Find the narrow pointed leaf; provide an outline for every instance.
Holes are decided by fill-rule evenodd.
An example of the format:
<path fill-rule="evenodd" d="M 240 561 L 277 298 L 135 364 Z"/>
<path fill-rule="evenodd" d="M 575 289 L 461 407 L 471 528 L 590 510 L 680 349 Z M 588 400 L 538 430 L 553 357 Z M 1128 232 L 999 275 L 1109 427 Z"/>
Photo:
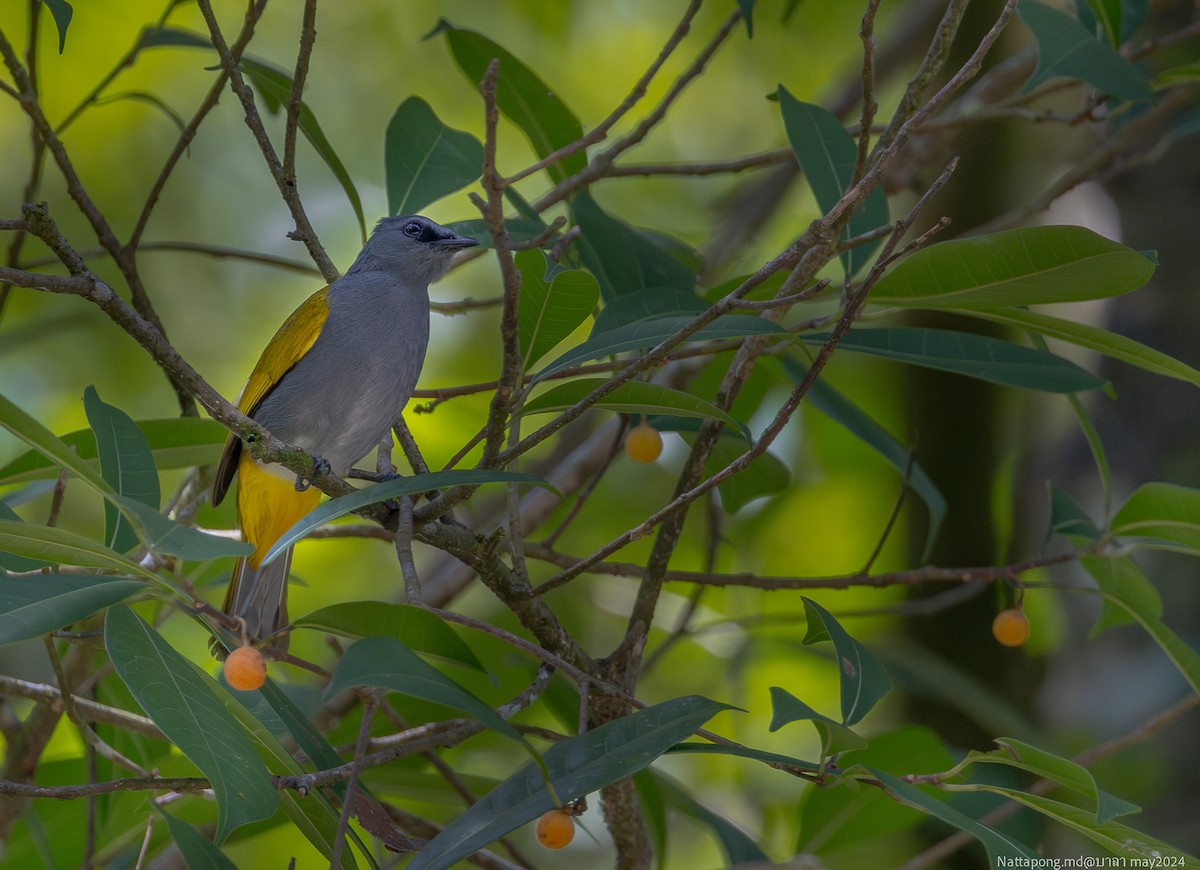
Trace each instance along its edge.
<path fill-rule="evenodd" d="M 1100 299 L 1129 293 L 1149 281 L 1156 264 L 1144 254 L 1110 240 L 1086 228 L 1074 226 L 1045 226 L 1021 228 L 934 244 L 910 254 L 888 270 L 871 290 L 871 302 L 930 308 L 985 309 Z"/>
<path fill-rule="evenodd" d="M 40 574 L 35 577 L 8 577 L 0 585 L 0 645 L 43 635 L 78 621 L 147 588 L 144 582 L 118 578 L 48 574 Z"/>
<path fill-rule="evenodd" d="M 781 114 L 788 140 L 822 213 L 830 212 L 854 182 L 857 147 L 854 140 L 834 115 L 822 107 L 798 101 L 782 84 L 777 91 Z M 890 218 L 886 195 L 881 187 L 876 186 L 850 219 L 842 237 L 850 238 L 889 224 Z M 882 239 L 842 252 L 841 258 L 849 276 L 856 274 L 870 258 Z"/>
<path fill-rule="evenodd" d="M 602 333 L 639 321 L 668 316 L 696 316 L 707 309 L 708 304 L 691 289 L 667 287 L 652 287 L 611 298 L 596 316 L 590 338 L 596 338 Z"/>
<path fill-rule="evenodd" d="M 1166 354 L 1117 333 L 1089 324 L 1062 319 L 1038 312 L 1019 309 L 990 309 L 992 310 L 963 312 L 979 318 L 1023 329 L 1050 338 L 1059 339 L 1096 352 L 1152 373 L 1188 382 L 1200 387 L 1200 371 Z"/>
<path fill-rule="evenodd" d="M 770 690 L 773 715 L 769 730 L 773 732 L 794 721 L 811 721 L 816 729 L 821 740 L 823 757 L 867 747 L 867 741 L 846 725 L 821 714 L 783 688 L 772 686 Z"/>
<path fill-rule="evenodd" d="M 1053 483 L 1049 483 L 1050 507 L 1050 533 L 1091 541 L 1098 539 L 1101 533 L 1081 505 Z"/>
<path fill-rule="evenodd" d="M 588 794 L 636 773 L 696 730 L 727 705 L 697 696 L 687 696 L 658 704 L 596 727 L 577 737 L 555 743 L 543 756 L 557 795 L 563 800 Z M 446 868 L 554 807 L 541 771 L 530 762 L 456 818 L 415 856 L 406 870 L 427 870 Z"/>
<path fill-rule="evenodd" d="M 689 393 L 671 389 L 662 385 L 639 381 L 630 381 L 618 387 L 596 402 L 593 406 L 630 414 L 669 414 L 675 416 L 718 420 L 744 429 L 744 425 L 714 405 Z M 558 412 L 571 407 L 608 381 L 602 378 L 585 378 L 568 381 L 536 396 L 523 406 L 522 414 Z"/>
<path fill-rule="evenodd" d="M 1118 822 L 1112 821 L 1098 822 L 1088 810 L 1049 798 L 1012 788 L 980 784 L 978 790 L 999 795 L 1022 804 L 1092 840 L 1115 855 L 1124 857 L 1129 866 L 1163 866 L 1186 867 L 1198 860 L 1194 856 Z M 1096 866 L 1103 866 L 1104 858 L 1095 858 Z"/>
<path fill-rule="evenodd" d="M 977 754 L 975 758 L 977 762 L 1002 764 L 1024 770 L 1064 786 L 1091 801 L 1095 807 L 1095 820 L 1101 824 L 1117 816 L 1140 812 L 1140 807 L 1109 794 L 1099 789 L 1090 771 L 1075 762 L 1016 739 L 1004 737 L 994 740 L 1001 748 L 995 752 Z"/>
<path fill-rule="evenodd" d="M 1110 525 L 1110 534 L 1116 537 L 1133 537 L 1161 541 L 1166 548 L 1177 549 L 1200 555 L 1200 490 L 1173 484 L 1155 482 L 1142 485 L 1131 495 L 1114 516 Z M 1157 544 L 1147 542 L 1151 547 Z"/>
<path fill-rule="evenodd" d="M 583 136 L 582 125 L 558 95 L 532 70 L 513 54 L 482 34 L 454 26 L 443 19 L 431 34 L 444 33 L 453 57 L 474 88 L 478 87 L 493 59 L 499 60 L 496 103 L 500 112 L 523 131 L 538 157 L 545 158 Z M 549 165 L 546 170 L 555 183 L 582 170 L 587 164 L 586 153 L 580 150 Z"/>
<path fill-rule="evenodd" d="M 690 316 L 666 316 L 630 323 L 591 337 L 560 356 L 539 370 L 534 379 L 544 378 L 549 375 L 588 361 L 629 351 L 653 348 L 693 322 L 695 318 Z M 690 335 L 685 341 L 690 342 L 744 337 L 748 335 L 777 335 L 782 338 L 790 337 L 781 327 L 762 318 L 748 315 L 725 315 Z"/>
<path fill-rule="evenodd" d="M 581 270 L 561 270 L 551 277 L 547 273 L 548 262 L 541 250 L 535 250 L 517 252 L 515 259 L 521 277 L 518 332 L 523 365 L 527 369 L 575 331 L 592 313 L 599 299 L 599 289 L 594 276 Z"/>
<path fill-rule="evenodd" d="M 474 718 L 489 728 L 525 746 L 525 739 L 488 705 L 423 660 L 404 644 L 392 637 L 368 637 L 353 644 L 342 658 L 326 691 L 330 696 L 350 688 L 368 686 L 383 688 L 453 708 Z"/>
<path fill-rule="evenodd" d="M 47 459 L 57 468 L 65 469 L 101 493 L 111 493 L 111 488 L 101 474 L 97 466 L 83 461 L 63 442 L 38 421 L 0 394 L 0 425 Z"/>
<path fill-rule="evenodd" d="M 310 627 L 350 637 L 389 636 L 401 641 L 415 651 L 436 656 L 450 662 L 460 664 L 481 672 L 485 669 L 472 650 L 449 625 L 433 613 L 420 607 L 380 601 L 355 601 L 340 603 L 321 608 L 295 620 L 295 627 Z"/>
<path fill-rule="evenodd" d="M 253 545 L 228 537 L 210 534 L 182 524 L 137 501 L 118 496 L 110 500 L 118 506 L 132 522 L 145 546 L 152 551 L 161 555 L 174 556 L 191 561 L 201 561 L 206 559 L 243 556 L 253 552 Z"/>
<path fill-rule="evenodd" d="M 882 665 L 860 642 L 850 636 L 829 612 L 809 598 L 803 598 L 808 625 L 804 643 L 808 644 L 827 639 L 832 641 L 839 666 L 843 723 L 851 726 L 861 720 L 892 687 L 891 681 Z"/>
<path fill-rule="evenodd" d="M 571 214 L 580 231 L 577 243 L 581 261 L 597 279 L 605 301 L 610 302 L 622 295 L 656 287 L 669 287 L 691 291 L 696 281 L 696 272 L 666 249 L 661 238 L 634 227 L 604 211 L 587 191 L 581 191 L 571 198 Z"/>
<path fill-rule="evenodd" d="M 70 531 L 56 527 L 41 526 L 29 523 L 0 520 L 0 551 L 50 563 L 103 569 L 125 574 L 132 574 L 160 580 L 158 576 L 122 555 L 91 539 Z"/>
<path fill-rule="evenodd" d="M 136 700 L 170 740 L 199 768 L 212 784 L 219 811 L 215 840 L 221 843 L 235 827 L 271 816 L 279 803 L 267 769 L 248 736 L 214 693 L 222 690 L 211 679 L 204 676 L 126 605 L 109 608 L 105 624 L 105 645 L 114 667 Z"/>
<path fill-rule="evenodd" d="M 972 835 L 983 844 L 988 853 L 989 867 L 1005 866 L 1001 861 L 1014 860 L 1026 862 L 1042 860 L 1041 856 L 1031 847 L 1000 830 L 988 827 L 976 821 L 958 810 L 899 778 L 881 770 L 873 768 L 866 769 L 882 784 L 893 798 Z M 1012 866 L 1035 866 L 1023 863 Z"/>
<path fill-rule="evenodd" d="M 44 560 L 25 557 L 4 551 L 0 545 L 0 570 L 6 570 L 16 572 L 36 571 L 54 564 Z M 15 523 L 23 523 L 22 518 L 4 501 L 0 500 L 0 520 Z"/>
<path fill-rule="evenodd" d="M 59 51 L 61 55 L 65 49 L 65 42 L 69 25 L 72 19 L 73 13 L 72 5 L 66 0 L 42 0 L 50 11 L 55 23 L 59 38 Z"/>
<path fill-rule="evenodd" d="M 157 514 L 161 499 L 159 479 L 147 441 L 131 419 L 120 409 L 103 402 L 92 385 L 85 389 L 83 401 L 88 420 L 96 438 L 101 474 L 116 493 L 130 501 L 142 504 Z M 137 544 L 138 536 L 130 521 L 122 515 L 112 500 L 105 501 L 105 544 L 118 552 L 127 552 Z"/>
<path fill-rule="evenodd" d="M 175 417 L 171 418 L 136 421 L 137 426 L 149 445 L 155 466 L 160 470 L 215 464 L 229 431 L 214 420 L 194 417 Z M 31 449 L 0 468 L 0 485 L 39 479 L 49 479 L 57 476 L 59 466 L 40 451 Z M 89 428 L 65 434 L 58 439 L 77 459 L 98 470 L 95 435 Z"/>
<path fill-rule="evenodd" d="M 472 134 L 451 128 L 442 122 L 428 103 L 416 96 L 407 99 L 399 106 L 389 123 L 385 135 L 385 170 L 389 215 L 417 213 L 429 204 L 472 183 L 480 176 L 483 162 L 483 146 Z"/>
<path fill-rule="evenodd" d="M 496 470 L 450 470 L 399 478 L 359 489 L 355 492 L 325 502 L 301 519 L 281 536 L 264 557 L 261 564 L 267 565 L 280 554 L 319 526 L 371 504 L 402 496 L 423 493 L 431 490 L 459 486 L 471 486 L 492 483 L 522 483 L 540 486 L 555 491 L 543 478 L 527 473 Z"/>
<path fill-rule="evenodd" d="M 669 754 L 703 754 L 722 755 L 753 760 L 786 767 L 794 767 L 808 771 L 818 771 L 822 765 L 792 756 L 752 748 L 747 746 L 692 742 L 684 742 L 671 747 Z"/>
<path fill-rule="evenodd" d="M 1034 0 L 1021 0 L 1017 8 L 1018 14 L 1033 33 L 1038 47 L 1038 64 L 1035 73 L 1026 85 L 1026 92 L 1054 77 L 1063 76 L 1083 80 L 1103 93 L 1124 100 L 1153 100 L 1153 92 L 1149 79 L 1145 72 L 1087 31 L 1083 26 L 1066 14 Z"/>
<path fill-rule="evenodd" d="M 652 770 L 639 772 L 638 777 L 652 777 L 668 807 L 692 819 L 712 832 L 726 856 L 726 866 L 733 867 L 744 863 L 757 862 L 771 863 L 769 858 L 755 840 L 728 819 L 703 804 L 695 798 L 676 780 Z"/>
<path fill-rule="evenodd" d="M 1086 371 L 1072 362 L 1048 352 L 1005 340 L 960 331 L 911 327 L 884 327 L 853 330 L 840 339 L 839 349 L 868 354 L 920 366 L 964 375 L 997 384 L 1058 393 L 1078 392 L 1103 387 L 1107 381 Z M 822 344 L 829 336 L 822 334 L 807 334 L 801 337 L 808 344 Z"/>
<path fill-rule="evenodd" d="M 1103 562 L 1093 557 L 1086 557 L 1080 561 L 1097 582 L 1106 603 L 1125 611 L 1159 646 L 1195 692 L 1200 693 L 1200 654 L 1164 623 L 1161 617 L 1161 602 L 1155 589 L 1152 595 L 1147 589 L 1149 582 L 1141 583 L 1131 569 L 1118 564 L 1111 573 L 1103 568 Z"/>
<path fill-rule="evenodd" d="M 718 484 L 722 509 L 729 513 L 735 513 L 754 500 L 788 490 L 791 484 L 791 470 L 772 452 L 764 452 L 754 459 L 741 471 Z M 744 453 L 748 443 L 743 425 L 739 424 L 743 437 L 721 437 L 714 446 L 705 465 L 705 476 L 714 474 L 727 466 Z"/>
<path fill-rule="evenodd" d="M 1162 620 L 1162 602 L 1158 590 L 1129 555 L 1109 557 L 1082 556 L 1079 562 L 1105 594 L 1101 613 L 1088 635 L 1094 638 L 1110 627 L 1135 622 L 1134 612 L 1152 620 Z"/>
<path fill-rule="evenodd" d="M 173 816 L 153 801 L 152 804 L 166 822 L 172 838 L 189 870 L 237 870 L 236 865 L 220 851 L 218 847 L 193 826 Z"/>

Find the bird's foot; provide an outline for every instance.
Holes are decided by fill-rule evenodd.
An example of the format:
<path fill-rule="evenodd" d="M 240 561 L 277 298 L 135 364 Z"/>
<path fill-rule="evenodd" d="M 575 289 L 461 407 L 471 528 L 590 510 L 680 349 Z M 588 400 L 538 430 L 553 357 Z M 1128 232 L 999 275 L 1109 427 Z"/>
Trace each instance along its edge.
<path fill-rule="evenodd" d="M 314 477 L 319 476 L 327 475 L 332 473 L 332 468 L 329 462 L 321 456 L 314 453 L 312 456 L 314 467 Z M 307 491 L 311 485 L 310 480 L 298 475 L 295 482 L 295 491 L 300 492 Z"/>

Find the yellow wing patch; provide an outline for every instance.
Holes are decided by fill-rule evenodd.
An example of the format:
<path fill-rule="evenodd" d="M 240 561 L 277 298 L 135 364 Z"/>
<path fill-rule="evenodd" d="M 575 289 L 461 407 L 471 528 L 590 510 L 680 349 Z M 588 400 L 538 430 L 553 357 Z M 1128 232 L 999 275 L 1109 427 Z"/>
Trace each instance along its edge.
<path fill-rule="evenodd" d="M 292 313 L 271 339 L 254 368 L 238 403 L 239 410 L 248 414 L 295 364 L 304 356 L 317 340 L 328 315 L 328 286 L 311 296 Z"/>

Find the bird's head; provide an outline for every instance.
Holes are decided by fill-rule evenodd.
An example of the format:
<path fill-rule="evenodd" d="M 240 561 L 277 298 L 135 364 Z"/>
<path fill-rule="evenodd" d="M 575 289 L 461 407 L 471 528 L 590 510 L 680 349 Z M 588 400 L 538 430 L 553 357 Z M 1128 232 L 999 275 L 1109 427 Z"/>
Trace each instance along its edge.
<path fill-rule="evenodd" d="M 461 235 L 423 216 L 409 215 L 382 218 L 350 271 L 369 269 L 395 271 L 403 274 L 406 279 L 427 284 L 442 278 L 450 267 L 454 254 L 459 251 L 480 244 L 476 239 Z"/>

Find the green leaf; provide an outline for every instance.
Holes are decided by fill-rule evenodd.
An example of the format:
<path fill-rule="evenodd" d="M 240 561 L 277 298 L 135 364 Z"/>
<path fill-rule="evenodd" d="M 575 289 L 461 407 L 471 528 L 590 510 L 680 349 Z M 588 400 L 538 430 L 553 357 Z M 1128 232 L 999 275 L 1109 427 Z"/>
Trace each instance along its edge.
<path fill-rule="evenodd" d="M 827 757 L 839 753 L 863 748 L 867 746 L 867 741 L 846 725 L 821 714 L 786 690 L 772 685 L 769 690 L 771 698 L 773 713 L 769 731 L 774 732 L 785 725 L 795 721 L 811 721 L 817 729 L 822 745 L 822 756 Z"/>
<path fill-rule="evenodd" d="M 326 136 L 311 108 L 302 101 L 297 115 L 298 129 L 325 163 L 342 188 L 357 219 L 362 239 L 366 239 L 366 224 L 360 197 L 352 178 Z M 246 72 L 261 95 L 269 111 L 275 113 L 290 100 L 293 82 L 291 76 L 271 64 L 243 56 L 239 64 Z"/>
<path fill-rule="evenodd" d="M 280 537 L 260 562 L 264 567 L 313 530 L 326 523 L 372 504 L 394 498 L 422 493 L 432 490 L 457 486 L 471 486 L 492 483 L 523 483 L 540 486 L 556 492 L 543 478 L 528 473 L 494 470 L 449 470 L 399 478 L 361 488 L 355 492 L 332 499 L 316 508 L 295 524 Z"/>
<path fill-rule="evenodd" d="M 1054 354 L 1001 339 L 958 331 L 912 327 L 883 327 L 852 330 L 840 340 L 839 348 L 963 375 L 1002 385 L 1062 393 L 1094 389 L 1105 385 L 1107 381 Z M 829 336 L 824 334 L 807 334 L 800 336 L 807 344 L 821 345 Z"/>
<path fill-rule="evenodd" d="M 129 500 L 147 506 L 157 514 L 161 500 L 159 479 L 147 441 L 132 419 L 121 410 L 102 401 L 94 387 L 90 386 L 85 389 L 83 400 L 86 414 L 96 438 L 101 474 L 115 492 Z M 105 500 L 105 544 L 117 552 L 127 552 L 137 544 L 138 537 L 129 520 L 122 515 L 114 501 Z"/>
<path fill-rule="evenodd" d="M 191 561 L 201 561 L 207 559 L 248 555 L 254 550 L 253 545 L 231 538 L 207 533 L 180 523 L 141 503 L 116 495 L 111 499 L 132 521 L 146 547 L 157 554 L 177 557 Z"/>
<path fill-rule="evenodd" d="M 622 295 L 654 287 L 669 287 L 691 291 L 696 281 L 696 272 L 665 249 L 661 238 L 627 224 L 602 210 L 588 191 L 575 193 L 570 202 L 571 214 L 580 231 L 577 244 L 581 261 L 597 279 L 604 299 L 608 303 Z"/>
<path fill-rule="evenodd" d="M 797 100 L 786 88 L 780 85 L 777 94 L 785 130 L 788 140 L 822 213 L 830 212 L 855 181 L 854 174 L 857 157 L 857 147 L 854 140 L 834 115 L 822 107 Z M 886 194 L 878 185 L 852 215 L 842 235 L 844 240 L 890 224 L 890 217 Z M 848 275 L 855 275 L 870 258 L 883 239 L 842 252 L 841 258 Z"/>
<path fill-rule="evenodd" d="M 380 601 L 354 601 L 340 603 L 321 608 L 293 621 L 296 627 L 310 627 L 349 637 L 389 636 L 402 641 L 415 651 L 436 656 L 450 662 L 460 664 L 481 672 L 485 669 L 472 650 L 449 625 L 433 613 L 420 607 Z"/>
<path fill-rule="evenodd" d="M 593 339 L 602 333 L 640 321 L 669 316 L 677 317 L 686 316 L 694 317 L 706 311 L 709 305 L 690 288 L 652 287 L 618 296 L 608 301 L 596 316 L 591 333 Z"/>
<path fill-rule="evenodd" d="M 920 464 L 912 456 L 913 451 L 893 436 L 881 425 L 847 397 L 829 384 L 826 378 L 818 378 L 810 388 L 805 398 L 813 407 L 832 419 L 881 455 L 902 475 L 906 476 L 906 482 L 927 507 L 929 519 L 922 559 L 928 558 L 945 517 L 947 507 L 945 498 Z M 790 355 L 783 362 L 784 370 L 798 384 L 807 374 L 807 366 Z"/>
<path fill-rule="evenodd" d="M 694 820 L 712 832 L 726 854 L 726 866 L 731 867 L 750 862 L 770 862 L 768 857 L 752 838 L 729 820 L 698 801 L 678 781 L 659 772 L 647 769 L 636 776 L 652 778 L 667 807 Z"/>
<path fill-rule="evenodd" d="M 395 112 L 387 127 L 385 135 L 385 170 L 389 215 L 417 213 L 429 204 L 473 182 L 480 176 L 483 162 L 483 146 L 472 134 L 446 126 L 424 100 L 414 96 L 404 101 Z"/>
<path fill-rule="evenodd" d="M 1018 14 L 1033 33 L 1038 47 L 1038 67 L 1024 89 L 1028 92 L 1050 78 L 1060 76 L 1081 79 L 1103 93 L 1124 100 L 1153 100 L 1153 92 L 1149 79 L 1144 71 L 1088 32 L 1083 26 L 1066 14 L 1034 0 L 1021 0 L 1017 8 Z"/>
<path fill-rule="evenodd" d="M 1022 860 L 1021 864 L 1011 866 L 1036 866 L 1025 862 L 1043 860 L 1035 850 L 1000 830 L 987 827 L 954 808 L 899 778 L 876 768 L 868 767 L 868 771 L 882 784 L 893 798 L 970 834 L 979 840 L 987 850 L 990 867 L 1004 866 L 1000 860 Z"/>
<path fill-rule="evenodd" d="M 1135 866 L 1186 867 L 1196 861 L 1195 857 L 1118 822 L 1111 821 L 1099 822 L 1085 809 L 1048 798 L 1014 789 L 991 785 L 979 785 L 978 790 L 994 793 L 1018 802 L 1082 834 L 1116 855 L 1146 863 L 1129 864 Z M 1097 858 L 1094 866 L 1103 866 L 1103 858 Z"/>
<path fill-rule="evenodd" d="M 73 8 L 67 0 L 41 0 L 50 11 L 55 23 L 59 37 L 59 51 L 61 55 L 65 48 L 65 42 L 68 28 L 73 16 Z"/>
<path fill-rule="evenodd" d="M 125 605 L 109 608 L 105 623 L 105 645 L 113 665 L 135 699 L 168 738 L 199 768 L 212 784 L 219 811 L 215 840 L 221 843 L 237 826 L 271 816 L 279 803 L 268 772 L 249 737 L 214 693 L 224 691 L 172 648 L 158 633 Z"/>
<path fill-rule="evenodd" d="M 1139 613 L 1152 620 L 1160 620 L 1162 615 L 1162 602 L 1158 591 L 1134 560 L 1128 556 L 1101 557 L 1097 556 L 1080 556 L 1080 563 L 1105 594 L 1101 613 L 1088 635 L 1094 638 L 1110 627 L 1136 621 L 1131 613 Z M 1125 602 L 1124 606 L 1116 604 L 1115 601 Z"/>
<path fill-rule="evenodd" d="M 36 571 L 49 566 L 53 563 L 38 559 L 34 559 L 5 552 L 0 545 L 0 571 L 6 570 L 16 572 Z M 24 522 L 20 516 L 4 501 L 0 499 L 0 520 L 16 523 Z"/>
<path fill-rule="evenodd" d="M 753 33 L 752 14 L 755 3 L 755 0 L 738 0 L 738 5 L 746 27 L 748 38 L 753 38 Z"/>
<path fill-rule="evenodd" d="M 828 639 L 832 641 L 839 667 L 841 704 L 844 725 L 853 725 L 860 721 L 893 686 L 882 664 L 859 642 L 850 636 L 832 615 L 817 603 L 807 597 L 803 598 L 808 626 L 804 643 L 809 644 Z"/>
<path fill-rule="evenodd" d="M 218 847 L 193 826 L 174 817 L 155 802 L 151 802 L 165 820 L 172 838 L 189 870 L 237 870 L 236 865 L 220 851 Z"/>
<path fill-rule="evenodd" d="M 1082 557 L 1081 564 L 1095 579 L 1106 602 L 1124 611 L 1147 632 L 1160 647 L 1195 692 L 1200 693 L 1200 655 L 1161 621 L 1161 601 L 1153 588 L 1130 561 L 1131 568 L 1120 563 L 1129 557 L 1123 557 L 1109 569 L 1105 568 L 1102 561 L 1094 557 Z M 1108 618 L 1108 624 L 1113 624 L 1116 620 Z"/>
<path fill-rule="evenodd" d="M 499 60 L 496 104 L 500 112 L 523 131 L 539 158 L 544 158 L 581 138 L 583 134 L 582 125 L 566 105 L 543 80 L 520 60 L 487 37 L 477 32 L 456 27 L 443 19 L 429 36 L 444 32 L 453 57 L 474 88 L 478 87 L 493 59 Z M 581 150 L 549 165 L 546 170 L 555 183 L 582 170 L 587 164 L 586 154 Z"/>
<path fill-rule="evenodd" d="M 1121 40 L 1122 0 L 1076 0 L 1075 4 L 1076 14 L 1081 24 L 1089 31 L 1095 33 L 1102 31 L 1108 43 L 1114 47 L 1119 47 Z"/>
<path fill-rule="evenodd" d="M 518 312 L 519 343 L 525 370 L 569 336 L 591 315 L 599 299 L 599 289 L 594 276 L 581 270 L 560 270 L 551 277 L 548 273 L 549 262 L 539 249 L 517 252 L 515 262 L 521 276 Z"/>
<path fill-rule="evenodd" d="M 1062 535 L 1086 541 L 1093 541 L 1099 538 L 1101 533 L 1081 505 L 1052 482 L 1047 482 L 1050 499 L 1050 533 Z"/>
<path fill-rule="evenodd" d="M 668 414 L 683 417 L 714 419 L 745 429 L 744 425 L 714 405 L 689 393 L 642 381 L 630 381 L 620 385 L 592 406 L 629 414 Z M 539 413 L 559 412 L 571 407 L 608 381 L 603 378 L 581 378 L 558 385 L 526 402 L 520 412 L 525 415 Z"/>
<path fill-rule="evenodd" d="M 630 323 L 591 337 L 560 356 L 539 370 L 533 379 L 537 380 L 588 361 L 632 350 L 641 350 L 655 347 L 695 320 L 692 316 L 671 317 L 667 316 Z M 690 335 L 684 342 L 739 338 L 751 335 L 776 335 L 783 338 L 791 338 L 780 326 L 762 318 L 749 315 L 724 315 Z"/>
<path fill-rule="evenodd" d="M 1018 309 L 992 309 L 994 310 L 962 312 L 979 318 L 1023 329 L 1050 338 L 1059 339 L 1096 352 L 1152 373 L 1188 382 L 1200 387 L 1200 371 L 1170 356 L 1124 336 L 1089 324 L 1061 319 L 1037 312 Z"/>
<path fill-rule="evenodd" d="M 1100 299 L 1129 293 L 1149 281 L 1156 264 L 1145 255 L 1079 226 L 1043 226 L 1016 229 L 934 244 L 914 252 L 889 269 L 871 290 L 871 302 L 928 308 L 985 309 Z"/>
<path fill-rule="evenodd" d="M 553 744 L 543 756 L 557 795 L 563 800 L 586 795 L 636 773 L 696 730 L 727 705 L 697 696 L 687 696 L 661 703 L 591 729 L 581 735 Z M 462 813 L 426 845 L 407 866 L 407 870 L 430 870 L 450 867 L 458 861 L 556 806 L 539 769 L 531 763 L 526 765 Z"/>
<path fill-rule="evenodd" d="M 739 745 L 734 745 L 692 742 L 683 742 L 675 745 L 667 751 L 671 754 L 705 754 L 722 755 L 753 760 L 773 765 L 781 765 L 785 767 L 792 767 L 815 772 L 821 770 L 821 765 L 795 757 Z"/>
<path fill-rule="evenodd" d="M 392 637 L 367 637 L 353 644 L 342 657 L 326 691 L 328 697 L 353 687 L 370 686 L 388 689 L 413 697 L 443 705 L 467 714 L 498 733 L 526 746 L 524 738 L 488 705 L 420 658 L 409 647 Z"/>
<path fill-rule="evenodd" d="M 1110 524 L 1109 533 L 1116 537 L 1135 537 L 1148 540 L 1140 542 L 1144 545 L 1166 549 L 1175 549 L 1194 554 L 1200 554 L 1200 490 L 1167 483 L 1148 483 L 1138 488 L 1115 514 Z"/>
<path fill-rule="evenodd" d="M 1106 793 L 1099 789 L 1092 774 L 1085 768 L 1075 762 L 1013 738 L 1003 737 L 995 740 L 1001 750 L 975 757 L 978 762 L 1002 764 L 1024 770 L 1064 786 L 1091 801 L 1095 807 L 1095 821 L 1102 823 L 1117 816 L 1140 812 L 1140 807 Z"/>
<path fill-rule="evenodd" d="M 34 577 L 7 577 L 0 585 L 0 645 L 43 635 L 85 618 L 132 595 L 147 590 L 144 582 L 110 577 L 40 574 Z"/>
<path fill-rule="evenodd" d="M 0 394 L 0 425 L 45 457 L 57 468 L 65 469 L 103 494 L 111 493 L 111 489 L 96 466 L 83 461 L 63 442 L 38 421 Z M 55 469 L 54 476 L 58 473 Z"/>
<path fill-rule="evenodd" d="M 0 551 L 51 563 L 103 569 L 125 574 L 133 574 L 164 582 L 161 578 L 122 555 L 88 538 L 60 528 L 0 519 Z"/>
<path fill-rule="evenodd" d="M 212 419 L 193 417 L 175 417 L 171 418 L 136 421 L 137 426 L 149 445 L 156 467 L 161 470 L 215 464 L 229 431 Z M 39 479 L 50 479 L 57 476 L 59 466 L 39 450 L 30 450 L 0 468 L 0 485 Z M 94 433 L 88 428 L 63 435 L 59 440 L 74 456 L 93 468 L 97 468 L 97 448 Z"/>

